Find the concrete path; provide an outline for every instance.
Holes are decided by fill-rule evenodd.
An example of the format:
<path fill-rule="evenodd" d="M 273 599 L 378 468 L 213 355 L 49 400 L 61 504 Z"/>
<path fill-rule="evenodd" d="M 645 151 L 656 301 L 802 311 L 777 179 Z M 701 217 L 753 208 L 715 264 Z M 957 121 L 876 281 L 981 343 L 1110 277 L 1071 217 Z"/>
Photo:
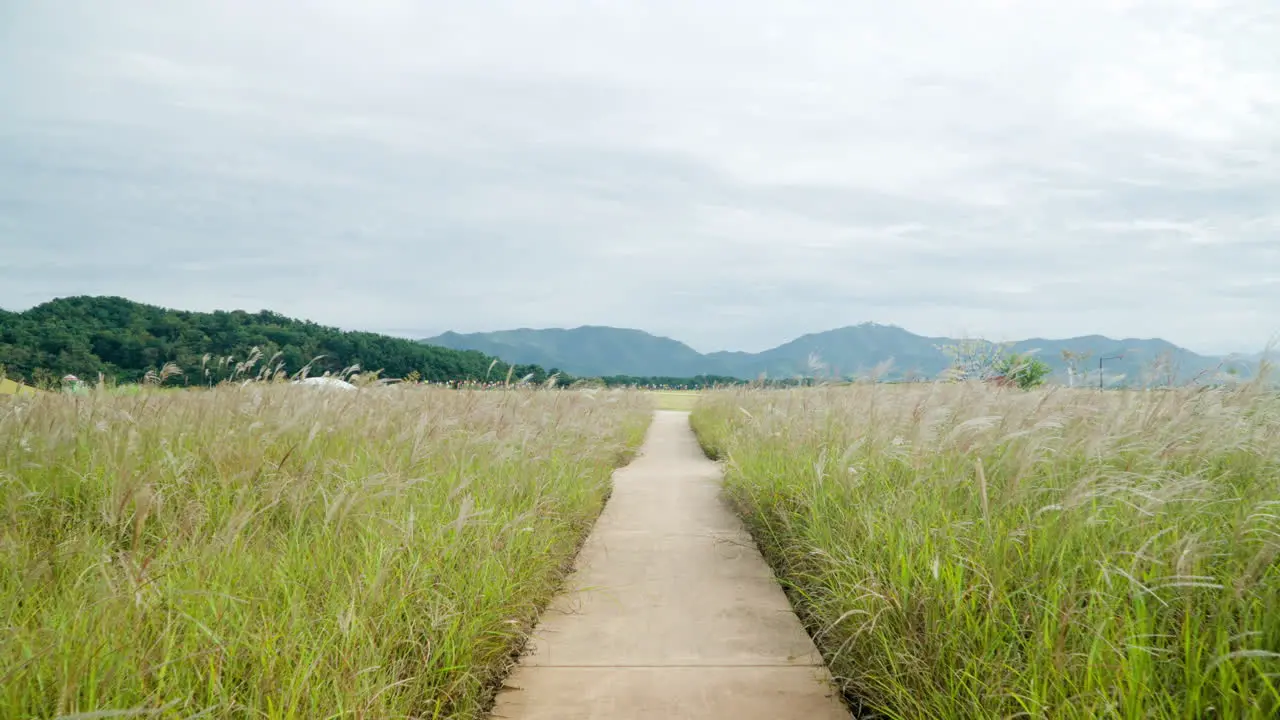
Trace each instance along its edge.
<path fill-rule="evenodd" d="M 849 720 L 850 716 L 830 686 L 830 677 L 771 572 L 737 518 L 721 501 L 719 468 L 703 456 L 688 424 L 688 413 L 658 411 L 638 458 L 615 473 L 613 494 L 579 556 L 566 593 L 551 604 L 535 630 L 530 649 L 499 694 L 493 717 L 515 720 L 627 720 L 643 718 L 658 720 Z"/>

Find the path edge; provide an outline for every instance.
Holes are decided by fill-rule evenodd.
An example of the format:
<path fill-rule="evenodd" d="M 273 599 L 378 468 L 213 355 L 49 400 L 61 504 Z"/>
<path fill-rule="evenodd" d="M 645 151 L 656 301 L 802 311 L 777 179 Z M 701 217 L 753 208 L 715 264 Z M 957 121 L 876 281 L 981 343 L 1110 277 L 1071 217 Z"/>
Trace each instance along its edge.
<path fill-rule="evenodd" d="M 831 652 L 816 638 L 822 629 L 815 616 L 784 571 L 785 566 L 776 547 L 761 535 L 757 522 L 753 522 L 743 506 L 726 489 L 725 483 L 731 458 L 723 449 L 715 445 L 700 431 L 698 423 L 694 420 L 697 408 L 689 414 L 689 424 L 699 447 L 705 456 L 719 466 L 721 471 L 721 498 L 740 521 L 773 574 L 788 602 L 820 656 L 831 680 L 832 689 L 842 702 L 854 720 L 883 720 L 884 716 L 874 713 L 851 689 L 849 679 L 837 676 L 831 669 Z"/>
<path fill-rule="evenodd" d="M 572 552 L 554 572 L 552 591 L 545 602 L 539 604 L 528 622 L 521 625 L 518 630 L 518 639 L 513 642 L 504 662 L 499 668 L 495 669 L 485 681 L 485 690 L 479 705 L 479 718 L 492 718 L 499 694 L 507 687 L 506 683 L 529 648 L 530 641 L 548 607 L 566 588 L 568 580 L 576 568 L 577 562 L 583 548 L 612 497 L 614 489 L 614 474 L 631 464 L 639 455 L 644 442 L 652 428 L 655 412 L 650 412 L 640 435 L 639 442 L 633 446 L 625 446 L 617 453 L 599 509 L 589 522 L 585 524 Z"/>

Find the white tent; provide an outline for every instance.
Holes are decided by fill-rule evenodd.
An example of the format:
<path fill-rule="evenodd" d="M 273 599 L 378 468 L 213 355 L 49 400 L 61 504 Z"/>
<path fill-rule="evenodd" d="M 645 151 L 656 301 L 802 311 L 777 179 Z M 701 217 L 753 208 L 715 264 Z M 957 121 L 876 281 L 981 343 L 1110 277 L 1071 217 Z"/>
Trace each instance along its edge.
<path fill-rule="evenodd" d="M 296 381 L 296 384 L 346 390 L 355 390 L 356 386 L 350 383 L 337 378 L 329 377 L 309 377 L 304 379 Z"/>

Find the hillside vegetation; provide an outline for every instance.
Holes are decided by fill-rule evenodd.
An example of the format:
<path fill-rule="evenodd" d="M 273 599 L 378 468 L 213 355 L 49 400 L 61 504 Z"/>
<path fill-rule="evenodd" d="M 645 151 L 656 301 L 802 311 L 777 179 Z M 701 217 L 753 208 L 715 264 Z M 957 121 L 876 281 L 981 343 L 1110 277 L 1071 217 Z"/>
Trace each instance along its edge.
<path fill-rule="evenodd" d="M 43 394 L 0 401 L 0 717 L 313 718 L 477 718 L 538 610 L 547 601 L 608 494 L 610 472 L 640 443 L 652 408 L 640 393 L 462 392 L 404 386 L 369 388 L 353 394 L 253 384 L 202 391 L 145 391 L 132 396 Z"/>
<path fill-rule="evenodd" d="M 234 375 L 236 362 L 244 362 L 257 347 L 265 364 L 287 373 L 297 373 L 311 362 L 313 375 L 339 371 L 358 364 L 365 371 L 382 370 L 385 377 L 403 377 L 415 372 L 425 381 L 449 381 L 512 377 L 541 382 L 548 378 L 548 370 L 527 363 L 511 367 L 479 352 L 454 350 L 372 333 L 343 331 L 265 311 L 254 313 L 240 311 L 203 313 L 171 310 L 113 297 L 74 297 L 55 300 L 20 313 L 0 312 L 0 370 L 12 378 L 34 382 L 53 380 L 68 373 L 94 380 L 99 373 L 121 382 L 137 382 L 150 370 L 159 371 L 166 363 L 174 363 L 183 373 L 169 381 L 178 384 L 207 384 Z"/>
<path fill-rule="evenodd" d="M 1280 397 L 1255 385 L 1230 391 L 1102 392 L 1082 390 L 1004 391 L 964 383 L 766 391 L 718 391 L 703 396 L 692 417 L 703 447 L 725 461 L 727 491 L 785 584 L 848 695 L 874 716 L 889 718 L 1272 718 L 1280 716 L 1280 460 Z"/>

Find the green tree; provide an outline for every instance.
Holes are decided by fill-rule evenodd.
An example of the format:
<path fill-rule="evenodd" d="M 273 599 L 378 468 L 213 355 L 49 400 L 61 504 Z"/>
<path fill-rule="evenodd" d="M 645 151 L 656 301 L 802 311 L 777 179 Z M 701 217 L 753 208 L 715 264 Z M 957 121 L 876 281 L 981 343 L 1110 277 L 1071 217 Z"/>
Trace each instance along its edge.
<path fill-rule="evenodd" d="M 995 369 L 999 375 L 1006 378 L 1022 389 L 1029 389 L 1043 385 L 1052 371 L 1050 366 L 1042 360 L 1031 355 L 1012 353 L 1004 355 L 996 364 Z"/>
<path fill-rule="evenodd" d="M 149 379 L 168 384 L 215 384 L 236 375 L 282 375 L 340 373 L 351 368 L 385 377 L 404 377 L 412 373 L 430 382 L 481 380 L 491 371 L 496 379 L 512 374 L 516 379 L 530 377 L 531 382 L 544 382 L 549 373 L 534 364 L 515 368 L 476 351 L 460 351 L 372 333 L 343 331 L 265 311 L 257 313 L 241 311 L 202 313 L 171 310 L 114 297 L 72 297 L 58 299 L 17 314 L 0 310 L 0 362 L 15 380 L 36 381 L 37 369 L 44 369 L 41 379 L 59 378 L 69 373 L 84 378 L 96 378 L 100 374 L 115 382 L 134 383 Z M 573 380 L 561 375 L 561 383 Z"/>

